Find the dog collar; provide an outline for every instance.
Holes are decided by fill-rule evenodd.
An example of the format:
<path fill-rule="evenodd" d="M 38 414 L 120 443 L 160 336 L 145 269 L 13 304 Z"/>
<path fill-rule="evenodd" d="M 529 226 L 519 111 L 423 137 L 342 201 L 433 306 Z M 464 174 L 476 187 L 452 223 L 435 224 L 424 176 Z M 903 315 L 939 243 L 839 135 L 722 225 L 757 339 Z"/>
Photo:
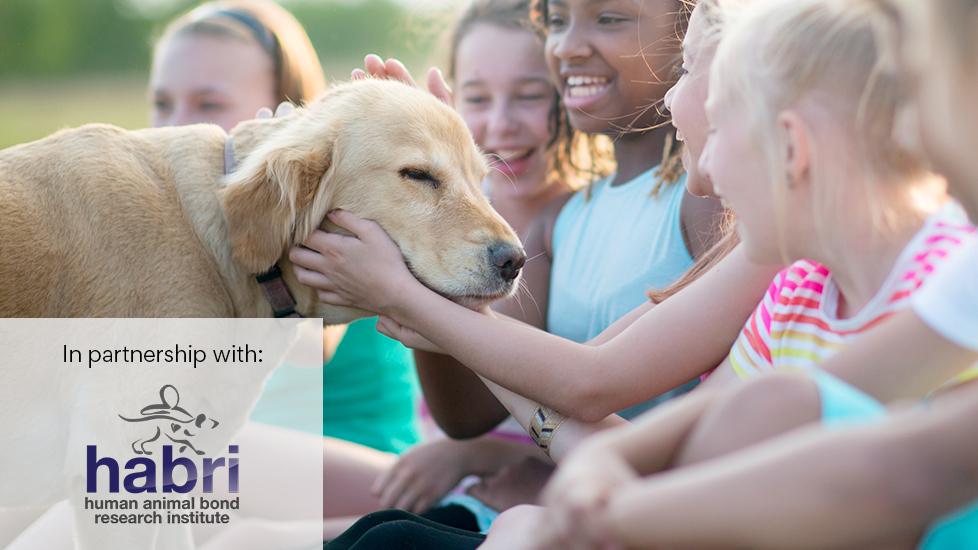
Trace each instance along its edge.
<path fill-rule="evenodd" d="M 272 309 L 275 318 L 299 318 L 303 317 L 295 309 L 297 303 L 282 278 L 282 271 L 276 262 L 268 271 L 255 277 Z M 229 134 L 225 141 L 224 154 L 224 175 L 226 176 L 235 170 L 236 164 L 233 147 L 233 139 Z"/>
<path fill-rule="evenodd" d="M 256 280 L 261 288 L 267 300 L 272 307 L 275 318 L 301 318 L 302 316 L 295 310 L 296 302 L 282 278 L 282 273 L 278 264 L 274 264 L 269 270 L 256 276 Z"/>

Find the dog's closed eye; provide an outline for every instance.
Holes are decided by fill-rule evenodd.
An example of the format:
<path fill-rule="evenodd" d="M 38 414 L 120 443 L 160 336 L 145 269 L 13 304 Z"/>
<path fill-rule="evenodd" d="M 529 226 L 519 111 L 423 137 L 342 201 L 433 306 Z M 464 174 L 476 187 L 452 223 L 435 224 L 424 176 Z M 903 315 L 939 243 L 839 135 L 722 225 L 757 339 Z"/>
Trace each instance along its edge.
<path fill-rule="evenodd" d="M 402 178 L 408 179 L 427 184 L 437 189 L 440 185 L 440 181 L 428 171 L 420 168 L 407 167 L 400 170 L 399 173 Z"/>

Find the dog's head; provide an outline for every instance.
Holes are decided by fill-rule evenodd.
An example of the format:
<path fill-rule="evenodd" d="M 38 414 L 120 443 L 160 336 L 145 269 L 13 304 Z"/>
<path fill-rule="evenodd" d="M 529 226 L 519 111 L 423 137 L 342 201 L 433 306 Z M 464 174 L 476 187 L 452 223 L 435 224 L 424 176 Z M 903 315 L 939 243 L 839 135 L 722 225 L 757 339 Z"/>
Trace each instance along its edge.
<path fill-rule="evenodd" d="M 513 292 L 524 256 L 517 234 L 490 206 L 480 187 L 488 166 L 459 115 L 424 91 L 392 81 L 369 80 L 339 85 L 306 108 L 273 123 L 279 127 L 252 151 L 231 176 L 221 194 L 235 260 L 252 273 L 262 273 L 281 260 L 288 247 L 303 241 L 316 227 L 338 231 L 324 219 L 329 210 L 341 208 L 380 224 L 398 245 L 410 269 L 423 284 L 447 297 L 467 305 L 490 302 Z M 323 317 L 331 322 L 342 322 L 363 314 L 322 306 L 310 290 L 298 287 L 293 278 L 290 283 L 302 314 Z M 292 278 L 290 266 L 281 261 L 287 280 Z"/>

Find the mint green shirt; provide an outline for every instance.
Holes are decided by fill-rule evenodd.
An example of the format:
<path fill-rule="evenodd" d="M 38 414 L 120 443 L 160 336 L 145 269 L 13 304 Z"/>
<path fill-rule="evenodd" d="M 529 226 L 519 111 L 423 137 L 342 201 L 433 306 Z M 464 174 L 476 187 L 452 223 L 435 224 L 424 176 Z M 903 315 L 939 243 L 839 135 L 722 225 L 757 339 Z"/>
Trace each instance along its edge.
<path fill-rule="evenodd" d="M 285 365 L 278 368 L 269 379 L 251 418 L 256 421 L 359 443 L 379 450 L 400 453 L 420 440 L 417 414 L 419 391 L 412 353 L 401 344 L 377 332 L 374 318 L 356 320 L 350 324 L 332 359 L 323 365 L 321 391 L 318 384 L 318 373 Z M 310 411 L 318 411 L 317 399 L 322 399 L 322 425 Z"/>

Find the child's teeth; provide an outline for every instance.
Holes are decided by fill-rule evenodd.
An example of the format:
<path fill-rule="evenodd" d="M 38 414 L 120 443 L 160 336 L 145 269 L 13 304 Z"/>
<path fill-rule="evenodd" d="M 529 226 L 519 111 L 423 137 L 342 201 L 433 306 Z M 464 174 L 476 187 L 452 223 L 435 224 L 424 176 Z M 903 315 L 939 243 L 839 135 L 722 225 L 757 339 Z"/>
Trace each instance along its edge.
<path fill-rule="evenodd" d="M 603 89 L 602 87 L 594 86 L 575 86 L 570 89 L 570 95 L 573 97 L 581 97 L 595 95 L 601 92 Z"/>
<path fill-rule="evenodd" d="M 603 77 L 577 76 L 571 76 L 567 78 L 567 82 L 569 89 L 569 93 L 571 97 L 583 97 L 600 94 L 609 80 Z"/>
<path fill-rule="evenodd" d="M 579 76 L 571 76 L 567 78 L 567 84 L 570 86 L 578 86 L 601 85 L 607 83 L 607 79 L 603 77 Z"/>
<path fill-rule="evenodd" d="M 498 150 L 497 153 L 502 159 L 506 160 L 510 160 L 524 156 L 530 151 L 525 149 L 523 150 Z"/>

